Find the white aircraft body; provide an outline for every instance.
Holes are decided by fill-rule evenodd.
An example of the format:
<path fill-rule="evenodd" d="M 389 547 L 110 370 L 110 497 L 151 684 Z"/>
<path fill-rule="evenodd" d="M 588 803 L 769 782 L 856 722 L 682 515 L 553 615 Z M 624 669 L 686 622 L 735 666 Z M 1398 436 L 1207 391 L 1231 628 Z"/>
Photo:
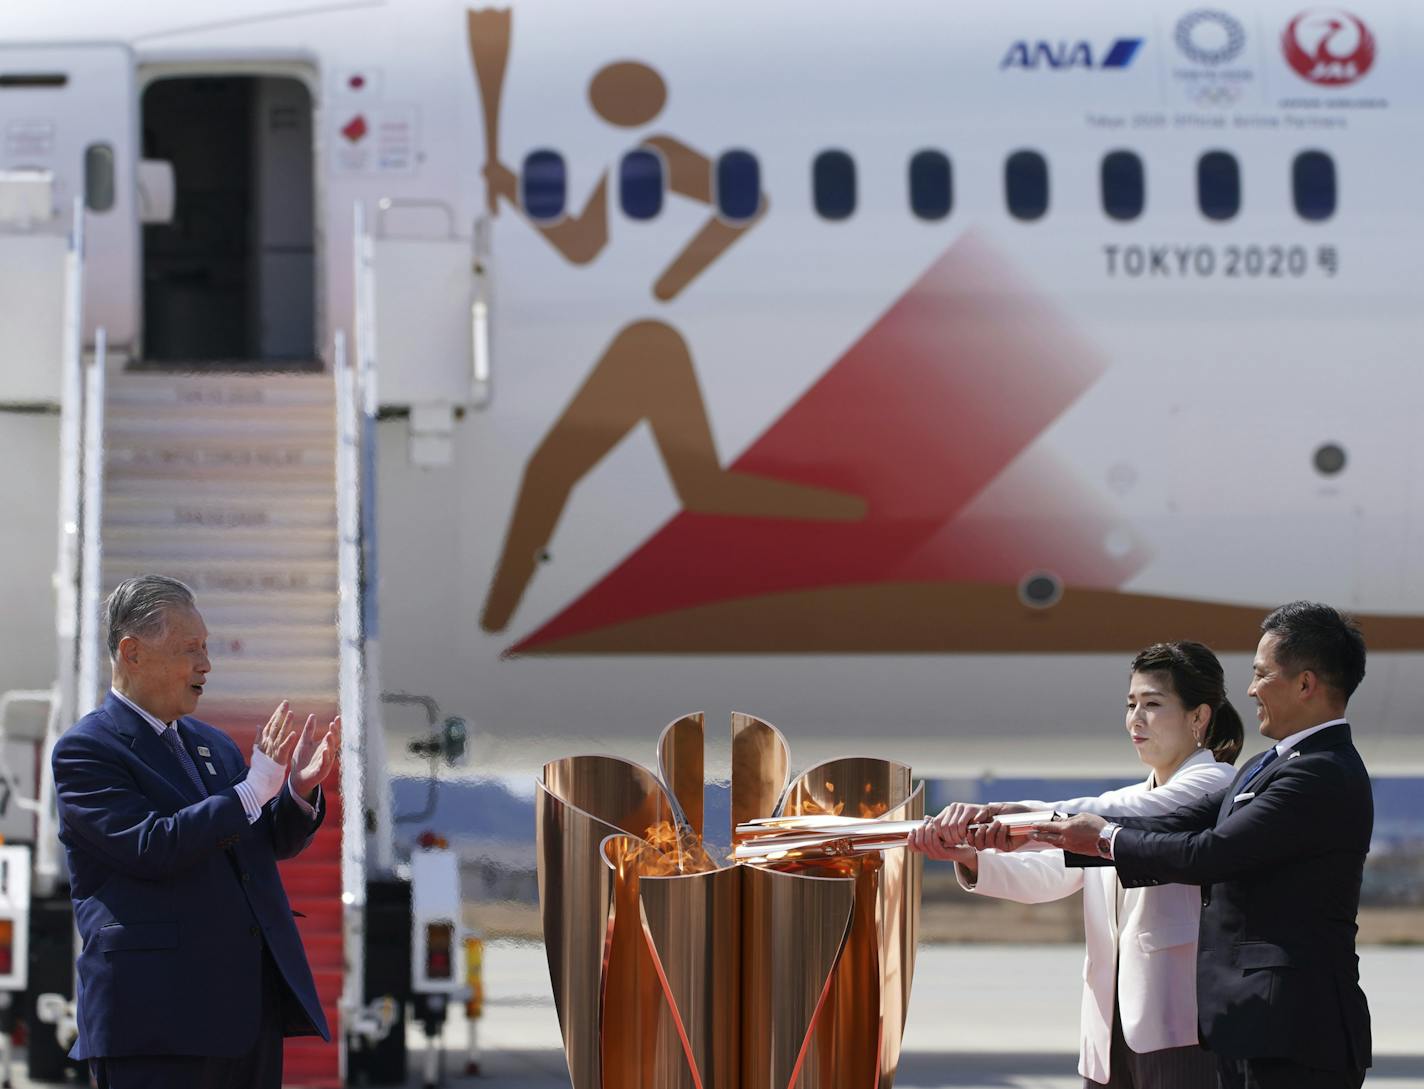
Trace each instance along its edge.
<path fill-rule="evenodd" d="M 1199 638 L 1223 652 L 1233 701 L 1253 721 L 1245 689 L 1260 617 L 1291 598 L 1321 599 L 1360 613 L 1373 651 L 1352 712 L 1373 771 L 1418 773 L 1424 762 L 1416 711 L 1424 702 L 1424 568 L 1421 564 L 1420 161 L 1410 136 L 1420 122 L 1424 14 L 1403 0 L 1103 3 L 1030 0 L 988 9 L 915 0 L 890 5 L 519 1 L 501 10 L 435 0 L 305 4 L 55 1 L 0 13 L 0 171 L 50 171 L 56 209 L 87 197 L 86 335 L 105 328 L 111 367 L 331 367 L 338 335 L 373 357 L 380 406 L 375 493 L 381 683 L 468 718 L 480 767 L 520 774 L 571 750 L 606 749 L 650 761 L 658 728 L 686 710 L 751 711 L 784 728 L 800 763 L 851 750 L 901 758 L 926 775 L 1136 773 L 1117 717 L 1132 652 L 1158 639 Z M 17 612 L 1 656 L 39 670 L 22 634 L 48 607 L 33 578 L 53 553 L 53 522 L 0 534 Z M 5 456 L 52 478 L 53 418 L 8 415 Z M 11 509 L 46 509 L 18 473 L 3 486 Z M 223 241 L 246 233 L 248 261 L 220 262 Z"/>

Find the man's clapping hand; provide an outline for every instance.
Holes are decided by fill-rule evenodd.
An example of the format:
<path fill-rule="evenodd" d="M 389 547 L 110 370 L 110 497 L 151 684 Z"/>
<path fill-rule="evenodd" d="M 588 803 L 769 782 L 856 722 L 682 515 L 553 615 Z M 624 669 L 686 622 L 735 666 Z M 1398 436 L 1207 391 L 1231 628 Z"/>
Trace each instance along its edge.
<path fill-rule="evenodd" d="M 309 715 L 296 745 L 292 760 L 291 785 L 294 792 L 309 803 L 314 803 L 316 789 L 328 776 L 335 765 L 339 740 L 340 716 L 332 720 L 318 742 L 316 738 L 316 715 Z"/>
<path fill-rule="evenodd" d="M 283 700 L 257 736 L 254 751 L 268 758 L 273 763 L 260 767 L 256 760 L 248 778 L 261 805 L 276 796 L 288 765 L 291 764 L 290 783 L 293 793 L 311 804 L 315 803 L 316 789 L 328 776 L 335 765 L 339 740 L 340 717 L 334 718 L 319 739 L 316 734 L 316 715 L 309 715 L 301 731 L 295 730 L 289 701 Z"/>
<path fill-rule="evenodd" d="M 266 724 L 260 731 L 256 741 L 256 749 L 280 766 L 286 766 L 298 739 L 292 725 L 293 719 L 289 701 L 283 700 L 276 708 Z"/>

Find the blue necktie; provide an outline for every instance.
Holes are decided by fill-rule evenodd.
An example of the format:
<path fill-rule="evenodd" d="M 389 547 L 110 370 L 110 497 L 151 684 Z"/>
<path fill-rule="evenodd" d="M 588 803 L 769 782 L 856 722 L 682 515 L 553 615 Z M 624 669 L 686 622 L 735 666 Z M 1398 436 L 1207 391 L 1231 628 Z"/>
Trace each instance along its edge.
<path fill-rule="evenodd" d="M 201 779 L 197 769 L 178 735 L 176 722 L 166 727 L 161 733 L 160 737 L 179 760 L 191 782 L 202 798 L 208 797 L 208 793 Z"/>
<path fill-rule="evenodd" d="M 1251 784 L 1279 754 L 1275 746 L 1271 746 L 1239 786 L 1242 790 Z"/>

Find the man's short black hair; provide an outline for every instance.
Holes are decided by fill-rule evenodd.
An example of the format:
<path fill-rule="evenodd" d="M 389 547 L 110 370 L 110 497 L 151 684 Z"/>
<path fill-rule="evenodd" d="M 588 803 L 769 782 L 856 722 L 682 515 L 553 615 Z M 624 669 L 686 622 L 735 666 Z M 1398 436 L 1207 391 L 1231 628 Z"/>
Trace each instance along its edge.
<path fill-rule="evenodd" d="M 1365 676 L 1366 648 L 1363 636 L 1353 618 L 1328 605 L 1306 601 L 1295 601 L 1277 608 L 1262 621 L 1261 630 L 1276 637 L 1275 654 L 1281 666 L 1296 673 L 1309 670 L 1348 700 Z"/>

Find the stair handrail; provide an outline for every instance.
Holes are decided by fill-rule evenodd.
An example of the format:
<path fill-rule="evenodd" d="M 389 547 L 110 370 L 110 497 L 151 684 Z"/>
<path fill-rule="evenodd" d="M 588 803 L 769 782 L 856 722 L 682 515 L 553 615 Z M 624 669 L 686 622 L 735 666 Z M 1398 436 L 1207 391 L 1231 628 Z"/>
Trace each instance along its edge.
<path fill-rule="evenodd" d="M 37 892 L 51 893 L 63 874 L 59 857 L 54 783 L 49 761 L 56 741 L 76 718 L 78 709 L 97 701 L 100 689 L 102 628 L 99 601 L 102 578 L 102 502 L 104 478 L 104 424 L 107 336 L 105 328 L 96 329 L 94 354 L 87 375 L 82 375 L 83 407 L 78 450 L 69 471 L 78 471 L 79 505 L 74 536 L 78 554 L 74 579 L 74 637 L 67 650 L 64 638 L 60 637 L 61 678 L 55 685 L 41 753 L 36 812 L 37 825 L 34 875 Z M 64 691 L 63 662 L 73 662 L 69 691 Z"/>
<path fill-rule="evenodd" d="M 83 398 L 85 218 L 82 196 L 76 196 L 72 203 L 72 220 L 65 262 L 65 291 L 61 358 L 60 455 L 57 555 L 53 583 L 55 592 L 56 668 L 40 755 L 37 796 L 33 891 L 42 896 L 53 892 L 63 874 L 55 825 L 53 778 L 49 772 L 50 754 L 61 733 L 74 721 L 79 647 L 81 504 L 83 477 Z"/>
<path fill-rule="evenodd" d="M 59 509 L 57 557 L 55 574 L 58 693 L 63 717 L 72 720 L 76 697 L 75 684 L 78 663 L 80 548 L 83 465 L 83 287 L 84 217 L 80 198 L 74 199 L 73 222 L 66 262 L 66 278 L 61 369 Z"/>
<path fill-rule="evenodd" d="M 348 361 L 346 330 L 336 330 L 332 354 L 336 396 L 336 480 L 338 560 L 339 708 L 342 717 L 340 775 L 342 802 L 342 846 L 340 859 L 345 970 L 340 1004 L 344 1024 L 349 1026 L 364 1000 L 364 913 L 366 898 L 366 847 L 364 773 L 366 758 L 366 687 L 361 577 L 360 456 L 363 414 L 356 373 Z M 344 1080 L 345 1046 L 341 1049 Z"/>
<path fill-rule="evenodd" d="M 76 692 L 78 707 L 86 707 L 99 699 L 105 658 L 102 642 L 101 602 L 103 541 L 102 534 L 105 476 L 105 425 L 107 358 L 107 330 L 101 327 L 96 330 L 94 351 L 85 378 L 85 403 L 83 437 L 83 485 L 81 517 L 78 640 Z"/>
<path fill-rule="evenodd" d="M 364 787 L 368 801 L 367 815 L 375 827 L 368 827 L 368 842 L 375 856 L 367 861 L 367 869 L 388 876 L 394 869 L 393 809 L 387 774 L 384 722 L 379 700 L 380 686 L 379 598 L 376 590 L 379 565 L 376 513 L 378 386 L 377 356 L 375 244 L 380 232 L 380 215 L 392 202 L 381 200 L 374 230 L 368 223 L 364 204 L 357 200 L 353 209 L 355 269 L 355 381 L 365 423 L 360 452 L 360 513 L 362 544 L 360 553 L 363 590 L 364 658 L 366 669 L 362 708 L 366 716 Z"/>

